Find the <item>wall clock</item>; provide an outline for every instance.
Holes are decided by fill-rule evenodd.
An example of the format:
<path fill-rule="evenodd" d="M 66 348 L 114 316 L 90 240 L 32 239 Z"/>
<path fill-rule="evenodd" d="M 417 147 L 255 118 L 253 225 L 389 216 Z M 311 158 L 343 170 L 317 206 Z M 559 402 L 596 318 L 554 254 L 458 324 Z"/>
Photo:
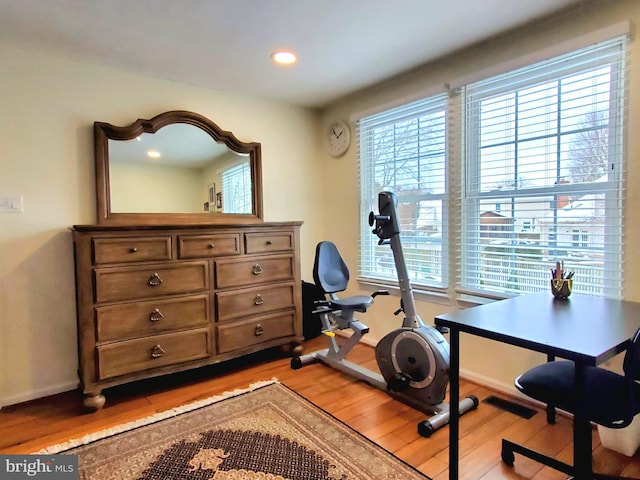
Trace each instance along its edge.
<path fill-rule="evenodd" d="M 334 157 L 338 157 L 344 154 L 349 148 L 351 137 L 351 133 L 348 124 L 341 120 L 337 120 L 330 123 L 327 130 L 327 143 L 328 153 Z"/>

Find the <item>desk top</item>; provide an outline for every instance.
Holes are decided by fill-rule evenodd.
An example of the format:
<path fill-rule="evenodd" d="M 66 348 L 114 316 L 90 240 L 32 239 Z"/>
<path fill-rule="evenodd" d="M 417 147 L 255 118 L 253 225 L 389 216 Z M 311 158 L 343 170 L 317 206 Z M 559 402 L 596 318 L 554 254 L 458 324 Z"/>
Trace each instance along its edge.
<path fill-rule="evenodd" d="M 594 365 L 598 365 L 626 349 L 632 336 L 640 325 L 640 303 L 630 302 L 576 294 L 572 294 L 568 299 L 555 299 L 550 292 L 537 292 L 466 309 L 456 312 L 435 316 L 435 324 L 479 336 L 568 359 L 581 361 Z"/>

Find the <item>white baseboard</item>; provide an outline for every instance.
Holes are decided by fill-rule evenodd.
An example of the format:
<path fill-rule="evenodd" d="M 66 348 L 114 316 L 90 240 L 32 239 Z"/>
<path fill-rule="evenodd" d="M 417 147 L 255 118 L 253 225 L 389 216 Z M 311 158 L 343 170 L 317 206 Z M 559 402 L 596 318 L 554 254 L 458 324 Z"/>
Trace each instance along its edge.
<path fill-rule="evenodd" d="M 468 370 L 462 369 L 460 372 L 460 378 L 492 389 L 504 394 L 521 399 L 527 402 L 544 406 L 544 405 L 529 398 L 520 393 L 512 384 L 507 384 L 499 382 L 492 378 L 480 375 Z M 32 400 L 77 389 L 79 384 L 75 383 L 67 383 L 10 396 L 0 398 L 0 410 L 3 406 L 7 406 Z M 364 337 L 359 341 L 364 344 L 375 348 L 377 343 L 373 338 Z M 350 336 L 348 332 L 338 330 L 335 334 L 346 337 Z"/>
<path fill-rule="evenodd" d="M 486 376 L 480 375 L 474 372 L 463 369 L 460 372 L 460 378 L 465 380 L 510 396 L 525 399 L 530 402 L 532 400 L 526 397 L 517 390 L 513 384 L 507 384 Z"/>
<path fill-rule="evenodd" d="M 77 390 L 78 386 L 78 382 L 73 383 L 66 383 L 26 392 L 11 396 L 7 396 L 0 398 L 0 409 L 6 406 L 12 405 L 25 402 L 36 399 L 74 390 Z"/>
<path fill-rule="evenodd" d="M 493 378 L 478 374 L 472 371 L 461 369 L 460 372 L 460 379 L 468 381 L 489 388 L 498 392 L 527 402 L 544 408 L 545 404 L 532 399 L 519 392 L 512 383 L 506 383 L 498 381 Z M 377 343 L 373 338 L 363 337 L 359 342 L 372 347 L 375 347 Z M 346 331 L 337 331 L 335 334 L 346 337 L 350 336 L 350 333 Z"/>

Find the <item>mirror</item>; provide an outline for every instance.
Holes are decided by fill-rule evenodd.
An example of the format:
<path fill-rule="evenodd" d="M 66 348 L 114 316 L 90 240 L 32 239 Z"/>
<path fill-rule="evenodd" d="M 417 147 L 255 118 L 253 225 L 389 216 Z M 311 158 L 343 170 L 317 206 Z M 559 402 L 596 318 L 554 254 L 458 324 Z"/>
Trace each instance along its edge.
<path fill-rule="evenodd" d="M 230 132 L 222 130 L 210 120 L 196 113 L 185 111 L 169 111 L 149 120 L 139 119 L 130 125 L 121 127 L 101 122 L 94 122 L 98 223 L 116 225 L 236 224 L 261 222 L 262 216 L 261 145 L 255 142 L 247 143 L 241 142 Z"/>

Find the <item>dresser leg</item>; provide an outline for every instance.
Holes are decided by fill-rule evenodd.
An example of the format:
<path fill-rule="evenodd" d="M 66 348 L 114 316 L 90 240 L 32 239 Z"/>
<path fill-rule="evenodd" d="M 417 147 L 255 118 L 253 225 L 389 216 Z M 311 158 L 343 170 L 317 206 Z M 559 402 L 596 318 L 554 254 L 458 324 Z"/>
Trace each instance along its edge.
<path fill-rule="evenodd" d="M 303 354 L 304 347 L 302 343 L 298 341 L 292 341 L 291 343 L 280 345 L 280 352 L 285 355 L 289 355 L 293 357 L 299 357 Z"/>
<path fill-rule="evenodd" d="M 100 410 L 104 406 L 106 399 L 104 395 L 100 392 L 98 392 L 89 394 L 84 398 L 83 403 L 85 407 L 94 411 Z"/>
<path fill-rule="evenodd" d="M 304 350 L 304 346 L 300 343 L 294 342 L 291 346 L 291 351 L 292 357 L 298 357 L 302 356 Z"/>

